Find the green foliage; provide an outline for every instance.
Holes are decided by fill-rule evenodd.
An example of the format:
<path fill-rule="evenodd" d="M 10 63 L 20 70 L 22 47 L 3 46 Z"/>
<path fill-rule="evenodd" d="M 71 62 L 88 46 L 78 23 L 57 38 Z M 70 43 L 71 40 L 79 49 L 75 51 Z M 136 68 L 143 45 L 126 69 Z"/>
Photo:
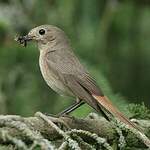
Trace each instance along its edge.
<path fill-rule="evenodd" d="M 3 24 L 5 23 L 0 23 L 0 36 L 1 34 L 0 39 L 0 44 L 2 45 L 5 40 L 7 33 L 7 25 Z"/>
<path fill-rule="evenodd" d="M 150 109 L 148 109 L 145 105 L 143 101 L 142 104 L 129 104 L 129 108 L 128 106 L 130 112 L 131 112 L 133 116 L 132 115 L 133 118 L 142 119 L 148 119 L 149 121 L 150 117 Z"/>
<path fill-rule="evenodd" d="M 150 67 L 150 27 L 150 7 L 148 1 L 147 3 L 135 1 L 119 1 L 111 0 L 107 1 L 101 0 L 99 1 L 95 0 L 91 1 L 83 0 L 84 1 L 76 0 L 63 0 L 59 1 L 55 0 L 43 0 L 28 0 L 14 1 L 8 0 L 0 2 L 0 105 L 0 113 L 10 113 L 28 115 L 32 114 L 38 110 L 44 112 L 56 114 L 73 103 L 73 99 L 66 97 L 60 97 L 47 86 L 42 78 L 38 64 L 38 57 L 39 53 L 36 47 L 31 44 L 26 48 L 17 45 L 14 40 L 15 33 L 25 34 L 33 27 L 43 24 L 53 24 L 63 29 L 69 37 L 75 52 L 91 73 L 105 93 L 120 109 L 120 110 L 130 116 L 130 114 L 126 107 L 130 101 L 138 103 L 142 99 L 145 103 L 149 105 L 150 73 L 149 69 Z M 94 110 L 86 105 L 74 111 L 72 115 L 83 116 Z"/>

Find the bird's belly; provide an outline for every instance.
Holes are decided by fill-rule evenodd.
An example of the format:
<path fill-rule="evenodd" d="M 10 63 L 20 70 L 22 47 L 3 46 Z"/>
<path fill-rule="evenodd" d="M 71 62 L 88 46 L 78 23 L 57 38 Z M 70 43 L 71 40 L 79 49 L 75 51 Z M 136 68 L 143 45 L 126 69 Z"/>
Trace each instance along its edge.
<path fill-rule="evenodd" d="M 46 62 L 45 61 L 45 60 L 40 57 L 39 61 L 40 67 L 41 72 L 44 79 L 48 85 L 50 87 L 56 92 L 61 95 L 68 96 L 73 96 L 73 93 L 70 91 L 69 90 L 59 79 L 59 77 L 51 70 L 50 69 Z"/>

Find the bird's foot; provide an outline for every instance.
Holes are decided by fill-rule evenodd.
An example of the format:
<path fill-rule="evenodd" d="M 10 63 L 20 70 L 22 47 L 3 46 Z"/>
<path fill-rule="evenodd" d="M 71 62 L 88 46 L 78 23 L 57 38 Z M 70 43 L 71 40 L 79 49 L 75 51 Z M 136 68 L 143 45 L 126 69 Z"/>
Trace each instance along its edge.
<path fill-rule="evenodd" d="M 54 114 L 44 113 L 46 116 L 51 117 L 58 118 L 68 116 L 68 114 L 62 113 Z"/>
<path fill-rule="evenodd" d="M 56 114 L 45 113 L 43 114 L 49 117 L 59 118 L 60 117 Z"/>

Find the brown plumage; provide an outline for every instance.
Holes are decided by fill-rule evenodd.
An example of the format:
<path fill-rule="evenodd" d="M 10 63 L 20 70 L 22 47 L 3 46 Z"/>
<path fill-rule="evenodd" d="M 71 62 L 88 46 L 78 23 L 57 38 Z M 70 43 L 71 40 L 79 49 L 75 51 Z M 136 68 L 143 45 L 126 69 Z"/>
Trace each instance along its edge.
<path fill-rule="evenodd" d="M 118 118 L 119 120 L 128 125 L 139 130 L 135 125 L 116 108 L 108 99 L 103 93 L 101 89 L 98 86 L 95 81 L 84 67 L 80 62 L 72 50 L 70 43 L 67 37 L 64 32 L 60 29 L 54 26 L 50 25 L 42 25 L 31 30 L 28 35 L 18 40 L 22 43 L 32 39 L 36 41 L 38 45 L 38 47 L 40 51 L 40 56 L 39 61 L 40 67 L 43 77 L 48 85 L 54 90 L 61 95 L 67 95 L 78 98 L 79 99 L 86 102 L 88 104 L 96 110 L 96 111 L 105 113 L 103 114 L 110 119 L 110 115 L 109 114 Z"/>

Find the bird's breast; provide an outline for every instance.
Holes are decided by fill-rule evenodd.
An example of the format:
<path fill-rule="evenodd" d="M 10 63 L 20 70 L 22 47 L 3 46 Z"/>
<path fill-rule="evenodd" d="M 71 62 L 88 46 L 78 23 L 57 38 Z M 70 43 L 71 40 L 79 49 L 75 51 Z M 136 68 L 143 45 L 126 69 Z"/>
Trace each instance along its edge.
<path fill-rule="evenodd" d="M 58 76 L 55 73 L 50 67 L 51 66 L 48 66 L 46 59 L 46 54 L 42 54 L 41 52 L 39 59 L 39 63 L 41 72 L 44 79 L 48 85 L 50 87 L 59 94 L 62 95 L 72 96 L 72 94 L 60 80 Z"/>

